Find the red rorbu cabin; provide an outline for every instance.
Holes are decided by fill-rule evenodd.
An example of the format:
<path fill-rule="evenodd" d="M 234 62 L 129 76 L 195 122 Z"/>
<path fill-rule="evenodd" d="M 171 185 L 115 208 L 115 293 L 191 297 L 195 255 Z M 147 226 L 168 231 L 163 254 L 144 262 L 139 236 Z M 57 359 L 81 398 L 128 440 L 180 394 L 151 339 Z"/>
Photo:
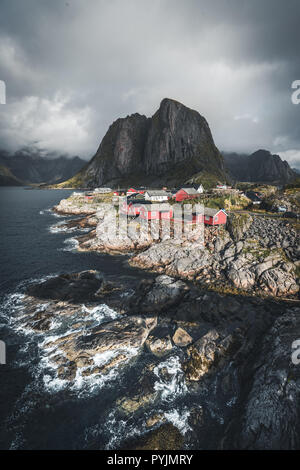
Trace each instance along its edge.
<path fill-rule="evenodd" d="M 127 191 L 127 194 L 131 194 L 139 192 L 137 190 L 133 188 L 129 188 Z"/>
<path fill-rule="evenodd" d="M 129 188 L 127 191 L 127 195 L 136 193 L 140 194 L 144 194 L 145 193 L 145 189 L 141 188 L 136 189 L 134 188 Z"/>
<path fill-rule="evenodd" d="M 171 220 L 173 217 L 173 209 L 171 208 L 168 210 L 161 210 L 160 213 L 160 218 L 163 220 Z"/>
<path fill-rule="evenodd" d="M 158 210 L 153 210 L 149 209 L 149 210 L 145 207 L 144 206 L 140 206 L 140 216 L 142 219 L 151 220 L 159 220 L 160 218 L 160 211 Z"/>
<path fill-rule="evenodd" d="M 227 219 L 227 215 L 225 211 L 225 210 L 222 209 L 218 210 L 219 209 L 204 208 L 204 224 L 209 225 L 217 225 L 226 224 Z"/>
<path fill-rule="evenodd" d="M 175 194 L 175 198 L 176 202 L 180 202 L 187 199 L 193 199 L 199 197 L 199 193 L 193 188 L 182 188 Z"/>

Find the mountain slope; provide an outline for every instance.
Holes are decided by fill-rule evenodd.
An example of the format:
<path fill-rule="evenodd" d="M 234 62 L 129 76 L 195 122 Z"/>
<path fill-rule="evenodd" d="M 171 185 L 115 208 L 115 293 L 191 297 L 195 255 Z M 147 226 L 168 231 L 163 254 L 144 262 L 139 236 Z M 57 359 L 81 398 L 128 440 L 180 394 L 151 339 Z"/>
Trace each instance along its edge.
<path fill-rule="evenodd" d="M 239 181 L 274 183 L 284 184 L 293 181 L 297 176 L 286 161 L 281 160 L 280 155 L 272 155 L 268 150 L 259 150 L 248 156 L 243 154 L 241 155 L 233 153 L 225 153 L 223 154 L 226 166 L 234 178 Z"/>
<path fill-rule="evenodd" d="M 60 185 L 92 187 L 100 186 L 104 184 L 113 186 L 138 184 L 142 185 L 181 184 L 196 174 L 199 180 L 201 174 L 210 175 L 213 180 L 226 180 L 223 158 L 214 143 L 207 121 L 196 111 L 190 109 L 177 101 L 165 98 L 161 103 L 157 112 L 150 118 L 137 114 L 118 119 L 109 128 L 92 160 L 73 178 Z"/>
<path fill-rule="evenodd" d="M 2 165 L 0 165 L 0 186 L 22 186 L 24 183 L 16 178 L 15 177 L 8 168 Z"/>
<path fill-rule="evenodd" d="M 35 184 L 44 183 L 55 183 L 63 181 L 71 177 L 79 171 L 86 162 L 78 157 L 68 158 L 65 156 L 48 155 L 44 156 L 39 153 L 36 149 L 27 148 L 18 151 L 13 154 L 9 154 L 6 152 L 0 152 L 0 165 L 7 167 L 15 178 L 22 181 L 26 184 L 35 183 Z"/>

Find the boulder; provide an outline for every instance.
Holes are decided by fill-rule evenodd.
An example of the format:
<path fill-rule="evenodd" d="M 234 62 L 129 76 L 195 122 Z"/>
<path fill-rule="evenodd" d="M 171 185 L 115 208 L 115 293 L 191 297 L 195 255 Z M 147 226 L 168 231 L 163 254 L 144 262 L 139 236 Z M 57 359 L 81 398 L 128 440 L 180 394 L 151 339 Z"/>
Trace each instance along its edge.
<path fill-rule="evenodd" d="M 183 347 L 185 347 L 192 343 L 193 339 L 183 328 L 179 327 L 175 332 L 172 339 L 176 346 Z"/>
<path fill-rule="evenodd" d="M 155 356 L 160 357 L 161 357 L 167 354 L 171 351 L 173 346 L 172 345 L 171 339 L 169 335 L 160 338 L 152 335 L 149 335 L 146 341 L 146 344 L 148 348 Z"/>

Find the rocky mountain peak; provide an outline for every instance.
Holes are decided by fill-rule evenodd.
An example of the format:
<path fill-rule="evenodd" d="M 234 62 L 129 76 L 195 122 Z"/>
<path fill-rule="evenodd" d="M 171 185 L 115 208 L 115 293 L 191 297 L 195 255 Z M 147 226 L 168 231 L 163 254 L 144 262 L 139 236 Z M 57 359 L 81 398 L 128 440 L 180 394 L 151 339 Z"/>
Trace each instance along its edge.
<path fill-rule="evenodd" d="M 151 118 L 136 113 L 117 120 L 110 126 L 90 164 L 81 172 L 80 177 L 83 186 L 98 186 L 104 184 L 116 185 L 131 184 L 181 184 L 196 173 L 203 172 L 213 174 L 216 179 L 224 177 L 224 168 L 223 159 L 215 145 L 207 121 L 196 111 L 192 110 L 175 100 L 165 97 L 161 102 L 159 108 Z"/>
<path fill-rule="evenodd" d="M 293 170 L 290 167 L 287 161 L 283 161 L 279 155 L 273 154 L 269 151 L 264 149 L 259 149 L 250 155 L 228 154 L 224 154 L 225 161 L 226 165 L 233 177 L 240 181 L 274 183 L 274 184 L 278 183 L 282 184 L 290 182 L 297 176 Z"/>

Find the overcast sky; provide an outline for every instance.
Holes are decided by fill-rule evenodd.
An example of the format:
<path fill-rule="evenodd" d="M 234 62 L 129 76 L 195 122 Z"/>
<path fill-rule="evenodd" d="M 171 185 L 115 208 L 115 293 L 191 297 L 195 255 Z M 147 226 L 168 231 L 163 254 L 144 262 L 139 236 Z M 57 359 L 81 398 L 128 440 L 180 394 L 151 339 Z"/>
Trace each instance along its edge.
<path fill-rule="evenodd" d="M 7 105 L 0 105 L 0 147 L 12 150 L 35 143 L 38 147 L 88 158 L 93 155 L 108 127 L 115 119 L 137 112 L 151 117 L 164 97 L 173 98 L 198 111 L 208 120 L 215 142 L 220 150 L 244 152 L 251 152 L 263 147 L 286 158 L 292 166 L 300 166 L 300 106 L 291 103 L 291 83 L 300 78 L 299 30 L 300 0 L 55 0 L 54 0 L 0 0 L 0 79 L 7 83 Z"/>

